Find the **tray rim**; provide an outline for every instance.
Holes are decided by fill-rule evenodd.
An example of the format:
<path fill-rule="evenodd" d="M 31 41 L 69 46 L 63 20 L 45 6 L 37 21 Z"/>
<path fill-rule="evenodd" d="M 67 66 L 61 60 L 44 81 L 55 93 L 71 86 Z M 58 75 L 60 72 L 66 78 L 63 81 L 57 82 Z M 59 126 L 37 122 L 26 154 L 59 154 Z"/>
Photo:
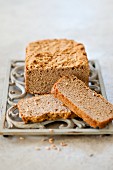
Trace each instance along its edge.
<path fill-rule="evenodd" d="M 5 79 L 3 85 L 4 85 L 3 88 L 2 102 L 1 107 L 1 113 L 0 128 L 0 136 L 2 134 L 3 130 L 3 128 L 5 120 L 5 115 L 7 103 L 7 98 L 9 86 L 8 81 L 9 83 L 9 77 L 11 66 L 11 62 L 14 60 L 9 60 L 7 64 L 6 74 L 5 75 Z"/>
<path fill-rule="evenodd" d="M 11 63 L 14 62 L 24 62 L 24 60 L 17 60 L 13 59 L 8 61 L 8 66 L 6 72 L 4 83 L 3 94 L 1 109 L 1 113 L 0 128 L 0 135 L 33 135 L 66 135 L 94 135 L 109 134 L 113 134 L 113 128 L 109 130 L 109 129 L 104 128 L 104 129 L 53 129 L 53 132 L 50 131 L 50 129 L 9 129 L 4 127 L 6 116 L 5 116 L 6 114 L 7 98 L 9 86 L 9 78 L 11 67 Z M 100 66 L 98 60 L 88 60 L 90 61 L 94 61 L 97 69 L 98 71 L 99 81 L 101 89 L 102 95 L 107 99 L 105 88 L 101 72 Z M 84 130 L 84 132 L 82 131 Z"/>

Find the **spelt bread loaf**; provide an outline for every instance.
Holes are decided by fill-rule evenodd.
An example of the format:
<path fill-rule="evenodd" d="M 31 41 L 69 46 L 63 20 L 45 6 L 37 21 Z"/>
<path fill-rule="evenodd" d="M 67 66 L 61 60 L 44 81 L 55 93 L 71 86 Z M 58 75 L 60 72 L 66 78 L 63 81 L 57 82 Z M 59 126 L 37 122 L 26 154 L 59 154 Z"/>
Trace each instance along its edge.
<path fill-rule="evenodd" d="M 69 110 L 62 102 L 55 98 L 54 97 L 52 94 L 47 94 L 45 95 L 41 95 L 34 97 L 23 99 L 21 99 L 18 103 L 19 115 L 25 123 L 31 122 L 35 123 L 36 122 L 41 122 L 47 120 L 54 120 L 62 118 L 64 119 L 71 118 L 75 117 L 76 115 Z"/>
<path fill-rule="evenodd" d="M 30 43 L 26 49 L 25 71 L 25 85 L 26 91 L 32 94 L 43 94 L 50 93 L 52 87 L 57 80 L 61 77 L 67 75 L 75 75 L 80 79 L 86 83 L 88 85 L 89 72 L 89 68 L 87 56 L 83 44 L 79 43 L 76 42 L 72 40 L 62 39 L 54 39 L 52 40 L 42 40 L 35 42 Z"/>
<path fill-rule="evenodd" d="M 98 94 L 85 85 L 84 82 L 83 82 L 76 77 L 72 77 L 74 76 L 70 77 L 65 77 L 61 78 L 57 83 L 56 82 L 52 90 L 52 94 L 53 92 L 55 96 L 56 97 L 60 100 L 72 111 L 86 122 L 91 126 L 95 128 L 97 127 L 102 128 L 113 119 L 113 105 L 108 102 L 107 100 L 102 97 L 102 95 Z"/>

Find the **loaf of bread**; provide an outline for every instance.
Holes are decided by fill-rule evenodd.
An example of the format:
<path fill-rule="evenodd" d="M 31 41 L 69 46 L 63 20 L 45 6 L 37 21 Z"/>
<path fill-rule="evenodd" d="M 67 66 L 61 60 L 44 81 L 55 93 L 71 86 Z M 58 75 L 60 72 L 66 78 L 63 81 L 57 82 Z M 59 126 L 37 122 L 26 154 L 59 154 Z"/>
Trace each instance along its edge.
<path fill-rule="evenodd" d="M 51 40 L 42 40 L 35 42 L 30 43 L 26 49 L 25 71 L 25 85 L 26 91 L 32 94 L 43 94 L 50 93 L 51 89 L 54 84 L 60 77 L 65 76 L 75 75 L 76 76 L 88 85 L 89 73 L 89 68 L 87 56 L 83 44 L 79 43 L 76 42 L 72 40 L 62 39 L 55 39 Z"/>
<path fill-rule="evenodd" d="M 95 128 L 97 127 L 102 128 L 113 119 L 113 105 L 108 102 L 107 100 L 102 97 L 102 95 L 98 94 L 85 85 L 85 83 L 80 80 L 76 77 L 72 77 L 74 76 L 70 77 L 63 77 L 60 79 L 58 81 L 54 86 L 52 90 L 52 94 L 53 92 L 55 96 L 56 97 L 60 100 L 72 111 L 86 122 L 91 126 Z"/>
<path fill-rule="evenodd" d="M 64 119 L 78 117 L 73 113 L 60 101 L 51 94 L 47 94 L 45 95 L 41 95 L 29 98 L 21 99 L 18 103 L 19 115 L 25 123 L 31 122 L 35 123 L 36 122 L 41 122 L 47 120 L 54 120 L 62 118 Z"/>

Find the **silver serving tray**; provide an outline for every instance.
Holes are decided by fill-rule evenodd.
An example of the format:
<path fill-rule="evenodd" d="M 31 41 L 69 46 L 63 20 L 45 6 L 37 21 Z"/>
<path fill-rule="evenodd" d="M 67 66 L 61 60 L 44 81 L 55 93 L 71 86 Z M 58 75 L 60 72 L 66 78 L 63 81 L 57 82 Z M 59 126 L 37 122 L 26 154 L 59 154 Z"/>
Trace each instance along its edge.
<path fill-rule="evenodd" d="M 103 129 L 95 129 L 91 127 L 87 124 L 81 119 L 79 118 L 69 119 L 63 120 L 65 119 L 61 119 L 53 121 L 45 121 L 41 123 L 31 123 L 25 124 L 19 116 L 18 110 L 17 107 L 17 103 L 21 98 L 25 98 L 32 95 L 25 92 L 24 83 L 24 61 L 20 60 L 13 60 L 9 62 L 6 78 L 4 86 L 4 93 L 2 105 L 1 119 L 0 126 L 0 134 L 4 135 L 92 135 L 109 134 L 113 134 L 113 126 L 112 122 Z M 97 61 L 95 60 L 91 60 L 90 62 L 89 60 L 90 69 L 90 73 L 89 84 L 90 88 L 101 94 L 106 98 L 106 95 L 104 86 L 101 74 L 100 67 Z"/>

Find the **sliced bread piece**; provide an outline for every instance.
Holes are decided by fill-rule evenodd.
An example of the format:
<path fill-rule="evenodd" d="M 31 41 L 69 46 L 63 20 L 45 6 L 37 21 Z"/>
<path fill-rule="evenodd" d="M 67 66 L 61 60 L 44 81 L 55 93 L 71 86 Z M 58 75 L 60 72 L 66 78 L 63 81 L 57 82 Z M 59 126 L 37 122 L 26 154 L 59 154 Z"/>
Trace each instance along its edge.
<path fill-rule="evenodd" d="M 97 127 L 102 128 L 113 119 L 113 105 L 108 102 L 102 95 L 98 94 L 85 85 L 85 83 L 80 80 L 76 77 L 72 77 L 74 76 L 70 77 L 62 77 L 58 82 L 57 81 L 53 87 L 52 92 L 55 96 L 56 97 L 60 100 L 72 111 L 86 122 L 91 126 L 95 128 Z"/>
<path fill-rule="evenodd" d="M 18 103 L 19 115 L 25 123 L 32 122 L 41 122 L 47 120 L 53 120 L 63 118 L 63 119 L 72 118 L 76 116 L 74 113 L 73 113 L 60 101 L 51 94 L 46 94 L 48 95 L 41 95 L 29 98 L 23 99 L 21 99 Z"/>

